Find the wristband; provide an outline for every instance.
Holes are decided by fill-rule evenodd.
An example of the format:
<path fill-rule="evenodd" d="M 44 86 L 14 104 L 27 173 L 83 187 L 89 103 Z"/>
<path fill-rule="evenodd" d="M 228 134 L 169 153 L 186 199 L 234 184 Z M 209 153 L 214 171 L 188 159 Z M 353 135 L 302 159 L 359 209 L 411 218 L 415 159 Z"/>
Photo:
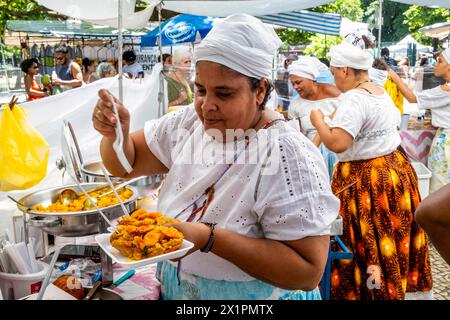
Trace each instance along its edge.
<path fill-rule="evenodd" d="M 213 223 L 203 222 L 202 223 L 210 227 L 211 230 L 209 238 L 207 243 L 206 244 L 200 251 L 204 253 L 208 253 L 211 250 L 214 243 L 214 230 L 217 223 Z"/>

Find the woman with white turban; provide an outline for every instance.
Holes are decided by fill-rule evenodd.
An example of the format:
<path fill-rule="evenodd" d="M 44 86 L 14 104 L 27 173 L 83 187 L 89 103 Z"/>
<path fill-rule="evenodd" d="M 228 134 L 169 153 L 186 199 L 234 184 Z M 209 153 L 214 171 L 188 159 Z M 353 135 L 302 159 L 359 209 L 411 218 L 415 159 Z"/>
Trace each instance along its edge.
<path fill-rule="evenodd" d="M 315 57 L 302 56 L 296 61 L 291 64 L 288 69 L 291 83 L 300 96 L 290 104 L 288 115 L 290 119 L 298 119 L 302 133 L 319 147 L 326 164 L 330 178 L 332 177 L 334 168 L 337 161 L 336 155 L 321 144 L 317 135 L 317 131 L 311 122 L 310 117 L 311 111 L 318 109 L 327 117 L 334 113 L 339 105 L 341 93 L 335 86 L 329 84 L 317 83 L 317 79 L 321 72 L 328 68 Z"/>
<path fill-rule="evenodd" d="M 419 109 L 431 109 L 432 125 L 438 128 L 437 132 L 433 140 L 428 159 L 428 166 L 432 172 L 430 184 L 430 191 L 433 192 L 450 183 L 450 48 L 448 48 L 439 54 L 434 71 L 434 76 L 444 78 L 447 83 L 437 87 L 419 92 L 413 92 L 392 69 L 389 69 L 389 74 L 394 82 L 397 84 L 398 88 L 409 102 L 418 104 Z"/>
<path fill-rule="evenodd" d="M 336 299 L 404 299 L 406 292 L 430 292 L 432 285 L 431 272 L 426 233 L 414 222 L 414 213 L 420 201 L 417 176 L 407 157 L 397 149 L 400 143 L 398 128 L 400 121 L 400 113 L 384 89 L 370 82 L 368 72 L 374 59 L 365 51 L 349 44 L 344 43 L 331 49 L 331 70 L 334 75 L 337 87 L 345 94 L 329 126 L 324 120 L 323 113 L 319 110 L 311 112 L 311 120 L 326 147 L 337 153 L 339 160 L 335 170 L 332 182 L 332 189 L 341 202 L 340 214 L 343 219 L 344 227 L 342 240 L 355 256 L 352 260 L 333 261 L 331 287 L 331 298 Z"/>
<path fill-rule="evenodd" d="M 195 51 L 196 85 L 194 104 L 146 123 L 145 128 L 134 133 L 128 134 L 130 116 L 124 106 L 117 101 L 123 129 L 125 153 L 134 170 L 128 174 L 118 160 L 112 145 L 115 138 L 114 127 L 117 120 L 112 112 L 108 92 L 102 90 L 93 115 L 94 126 L 103 136 L 101 147 L 102 158 L 109 171 L 116 176 L 128 177 L 167 173 L 158 201 L 158 210 L 168 216 L 183 221 L 172 225 L 184 234 L 184 238 L 194 243 L 193 249 L 178 264 L 168 260 L 159 264 L 158 275 L 161 282 L 163 299 L 319 299 L 320 295 L 317 288 L 327 260 L 331 225 L 338 215 L 339 203 L 329 187 L 326 170 L 317 148 L 281 118 L 278 113 L 265 109 L 264 105 L 269 95 L 273 56 L 281 42 L 274 31 L 256 18 L 245 14 L 237 14 L 226 18 L 215 25 Z"/>

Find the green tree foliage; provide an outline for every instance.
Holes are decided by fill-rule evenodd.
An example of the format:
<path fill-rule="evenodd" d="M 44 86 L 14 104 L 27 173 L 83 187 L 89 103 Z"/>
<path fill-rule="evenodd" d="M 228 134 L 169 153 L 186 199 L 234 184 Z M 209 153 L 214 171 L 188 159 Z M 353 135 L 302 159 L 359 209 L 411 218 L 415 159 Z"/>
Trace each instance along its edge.
<path fill-rule="evenodd" d="M 361 22 L 364 14 L 361 4 L 361 0 L 338 0 L 338 1 L 322 6 L 312 9 L 312 11 L 326 13 L 335 13 L 347 18 L 353 21 Z"/>
<path fill-rule="evenodd" d="M 383 24 L 381 37 L 383 42 L 397 42 L 408 34 L 408 27 L 404 22 L 404 12 L 411 6 L 396 2 L 385 0 L 383 2 Z M 374 35 L 378 36 L 379 0 L 362 0 L 362 5 L 364 9 L 364 21 L 368 23 Z"/>
<path fill-rule="evenodd" d="M 1 43 L 0 44 L 0 54 L 4 56 L 6 58 L 10 58 L 14 55 L 20 54 L 20 49 L 15 47 L 10 47 L 6 46 Z M 0 64 L 4 63 L 1 60 L 0 59 Z"/>
<path fill-rule="evenodd" d="M 35 1 L 25 0 L 0 0 L 0 39 L 4 38 L 4 33 L 7 20 L 48 20 L 51 15 L 53 19 L 60 17 L 57 14 L 53 15 L 49 14 L 47 9 L 39 5 Z"/>
<path fill-rule="evenodd" d="M 431 25 L 435 23 L 450 21 L 450 9 L 435 9 L 424 7 L 416 6 L 412 6 L 404 12 L 404 21 L 405 25 L 409 28 L 409 32 L 421 43 L 431 45 L 432 39 L 428 37 L 423 36 L 418 30 L 423 27 Z"/>
<path fill-rule="evenodd" d="M 307 52 L 316 52 L 316 55 L 320 57 L 324 56 L 323 52 L 325 51 L 325 36 L 299 30 L 297 29 L 290 28 L 286 29 L 277 30 L 278 35 L 283 42 L 284 46 L 303 45 L 310 44 L 308 47 Z M 362 21 L 363 15 L 363 11 L 360 0 L 339 0 L 324 6 L 322 6 L 310 9 L 315 12 L 328 13 L 334 13 L 339 14 L 353 21 Z M 330 45 L 340 40 L 339 37 L 326 36 L 328 50 Z"/>
<path fill-rule="evenodd" d="M 306 55 L 310 55 L 319 58 L 328 58 L 329 49 L 333 46 L 338 44 L 342 42 L 343 37 L 333 36 L 327 36 L 319 34 L 312 37 L 311 42 L 306 48 L 304 52 Z"/>
<path fill-rule="evenodd" d="M 361 0 L 339 0 L 333 3 L 313 9 L 313 11 L 325 13 L 335 13 L 347 18 L 352 21 L 361 22 L 364 14 L 361 4 Z M 310 36 L 309 40 L 310 44 L 305 48 L 305 54 L 315 56 L 318 58 L 328 58 L 327 55 L 330 48 L 335 45 L 340 43 L 343 38 L 336 36 L 327 36 L 320 34 Z"/>
<path fill-rule="evenodd" d="M 310 38 L 315 34 L 313 33 L 312 33 L 300 30 L 293 28 L 287 28 L 283 29 L 277 29 L 276 32 L 282 41 L 284 46 L 289 46 L 287 45 L 293 46 L 305 43 L 308 43 Z"/>

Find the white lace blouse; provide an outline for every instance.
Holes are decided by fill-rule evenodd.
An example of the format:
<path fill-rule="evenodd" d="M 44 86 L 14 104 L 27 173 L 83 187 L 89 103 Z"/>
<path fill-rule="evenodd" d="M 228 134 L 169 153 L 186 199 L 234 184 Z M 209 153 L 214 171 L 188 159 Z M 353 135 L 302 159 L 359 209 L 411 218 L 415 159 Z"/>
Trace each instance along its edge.
<path fill-rule="evenodd" d="M 204 134 L 204 128 L 192 106 L 188 106 L 176 112 L 170 113 L 159 119 L 148 121 L 144 129 L 146 141 L 151 151 L 169 170 L 160 194 L 158 210 L 168 216 L 186 221 L 192 212 L 192 207 L 179 215 L 186 208 L 195 201 L 216 181 L 214 196 L 200 221 L 217 223 L 218 227 L 224 228 L 252 238 L 265 238 L 277 240 L 294 240 L 310 236 L 330 234 L 330 228 L 339 211 L 339 201 L 331 192 L 326 169 L 319 150 L 307 139 L 286 123 L 280 122 L 268 129 L 260 130 L 251 138 L 247 148 L 245 141 L 222 143 L 216 142 L 209 136 Z M 210 253 L 195 252 L 182 260 L 182 271 L 211 279 L 235 281 L 246 281 L 254 279 L 229 261 Z M 227 163 L 233 162 L 234 155 L 238 155 L 236 163 L 228 167 Z M 204 199 L 197 201 L 197 206 L 201 206 Z M 199 221 L 200 213 L 192 221 Z"/>
<path fill-rule="evenodd" d="M 302 133 L 308 137 L 312 141 L 317 132 L 316 128 L 312 124 L 310 119 L 310 115 L 313 110 L 320 109 L 323 113 L 326 118 L 332 114 L 339 106 L 342 95 L 335 98 L 330 98 L 318 100 L 309 100 L 301 98 L 300 96 L 290 104 L 289 108 L 288 115 L 290 119 L 298 119 L 300 124 L 300 129 Z"/>

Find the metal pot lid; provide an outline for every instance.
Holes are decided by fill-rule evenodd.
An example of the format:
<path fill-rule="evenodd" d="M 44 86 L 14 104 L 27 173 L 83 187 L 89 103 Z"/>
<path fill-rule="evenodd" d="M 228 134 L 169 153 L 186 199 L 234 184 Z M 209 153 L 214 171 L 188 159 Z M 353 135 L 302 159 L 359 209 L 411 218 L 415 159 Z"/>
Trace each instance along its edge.
<path fill-rule="evenodd" d="M 82 164 L 81 169 L 82 172 L 87 175 L 95 177 L 99 177 L 104 178 L 103 172 L 101 169 L 101 165 L 103 164 L 103 160 L 95 160 L 87 162 L 86 162 Z M 107 171 L 110 178 L 114 178 L 122 180 L 122 179 L 114 177 L 114 176 Z"/>
<path fill-rule="evenodd" d="M 82 155 L 76 138 L 75 133 L 71 124 L 68 120 L 64 120 L 62 139 L 62 153 L 65 164 L 66 170 L 70 170 L 70 172 L 79 182 L 83 182 L 83 178 L 81 170 L 83 162 Z"/>

